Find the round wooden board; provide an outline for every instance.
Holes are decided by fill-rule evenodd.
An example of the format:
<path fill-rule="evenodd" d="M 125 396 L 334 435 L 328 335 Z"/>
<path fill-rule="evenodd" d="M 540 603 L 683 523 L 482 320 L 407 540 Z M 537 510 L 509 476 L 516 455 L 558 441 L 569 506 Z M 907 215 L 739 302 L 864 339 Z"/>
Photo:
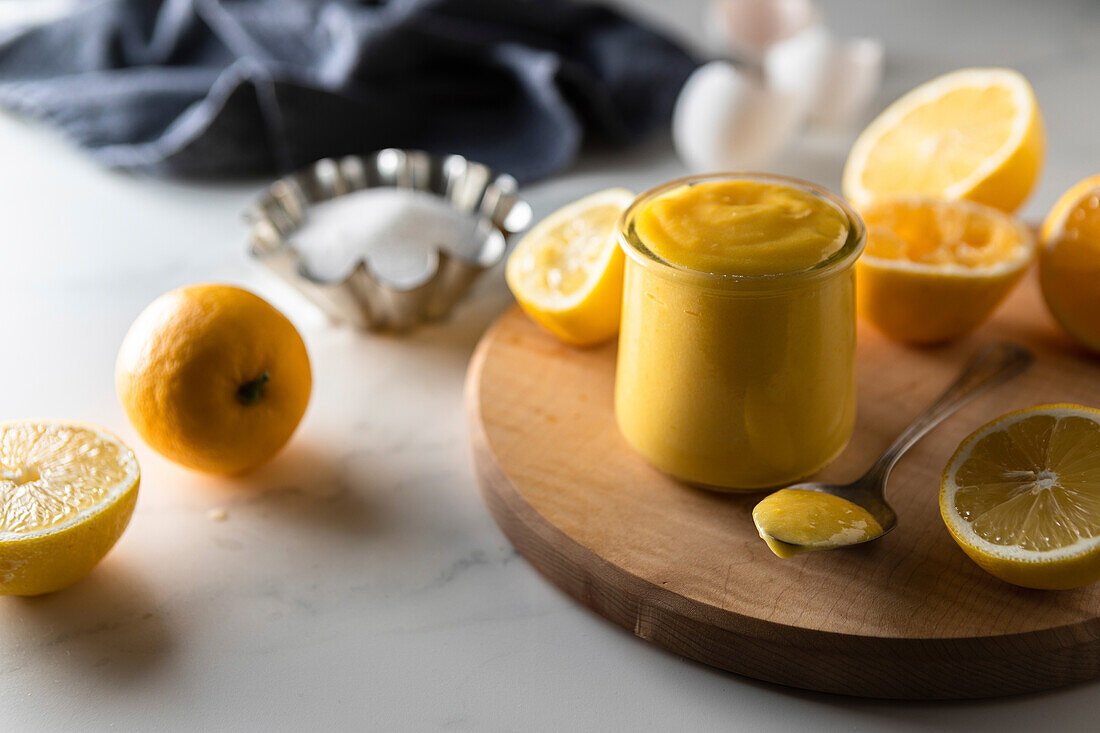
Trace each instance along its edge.
<path fill-rule="evenodd" d="M 1073 346 L 1056 328 L 1042 304 L 1034 277 L 1027 280 L 988 324 L 967 341 L 947 347 L 916 350 L 891 343 L 861 323 L 858 350 L 859 413 L 853 443 L 818 478 L 847 481 L 858 475 L 952 378 L 970 353 L 987 340 L 1010 337 L 1035 349 L 1039 360 L 1029 373 L 977 399 L 930 434 L 902 460 L 891 479 L 887 493 L 899 516 L 899 526 L 883 539 L 860 547 L 779 560 L 757 536 L 749 514 L 761 495 L 724 495 L 691 488 L 657 472 L 629 449 L 615 425 L 612 409 L 615 346 L 576 351 L 539 331 L 516 307 L 503 315 L 481 341 L 468 370 L 466 397 L 475 469 L 486 505 L 508 538 L 536 569 L 582 603 L 642 638 L 699 661 L 759 679 L 815 690 L 871 697 L 932 699 L 997 696 L 1045 689 L 1100 676 L 1100 585 L 1074 591 L 1046 592 L 1012 587 L 984 573 L 956 547 L 940 520 L 937 501 L 940 471 L 959 442 L 974 429 L 1006 411 L 1048 402 L 1100 403 L 1100 364 Z"/>

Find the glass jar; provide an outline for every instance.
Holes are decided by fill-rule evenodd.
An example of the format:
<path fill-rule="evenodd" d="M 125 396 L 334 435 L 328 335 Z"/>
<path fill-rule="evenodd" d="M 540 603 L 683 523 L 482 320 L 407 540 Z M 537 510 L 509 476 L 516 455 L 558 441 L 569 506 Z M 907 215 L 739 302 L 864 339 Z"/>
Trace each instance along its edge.
<path fill-rule="evenodd" d="M 615 413 L 620 428 L 630 445 L 657 469 L 692 484 L 724 491 L 752 490 L 788 484 L 820 470 L 841 452 L 851 437 L 856 409 L 854 366 L 855 350 L 854 265 L 865 244 L 865 228 L 859 216 L 843 199 L 807 182 L 779 176 L 755 174 L 724 174 L 683 178 L 641 194 L 621 218 L 619 242 L 627 256 L 615 391 Z M 652 200 L 679 187 L 727 180 L 745 180 L 799 189 L 834 206 L 849 222 L 847 238 L 836 252 L 806 270 L 760 275 L 716 274 L 689 269 L 662 259 L 651 251 L 636 230 L 636 217 Z"/>

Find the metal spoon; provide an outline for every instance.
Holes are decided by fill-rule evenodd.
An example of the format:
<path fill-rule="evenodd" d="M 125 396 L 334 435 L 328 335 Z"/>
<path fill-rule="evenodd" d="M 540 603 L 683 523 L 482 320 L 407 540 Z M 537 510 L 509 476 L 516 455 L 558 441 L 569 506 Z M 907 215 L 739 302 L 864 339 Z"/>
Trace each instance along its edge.
<path fill-rule="evenodd" d="M 861 542 L 877 539 L 897 525 L 897 516 L 884 498 L 884 491 L 890 472 L 904 453 L 933 428 L 976 396 L 991 388 L 1023 373 L 1035 361 L 1032 352 L 1020 345 L 1007 342 L 991 343 L 979 351 L 967 364 L 956 379 L 927 410 L 905 430 L 862 477 L 847 485 L 835 485 L 812 482 L 793 485 L 786 488 L 821 492 L 842 498 L 867 510 L 881 526 L 883 533 L 865 538 Z M 804 546 L 769 533 L 768 537 L 792 554 L 803 550 L 832 548 Z"/>

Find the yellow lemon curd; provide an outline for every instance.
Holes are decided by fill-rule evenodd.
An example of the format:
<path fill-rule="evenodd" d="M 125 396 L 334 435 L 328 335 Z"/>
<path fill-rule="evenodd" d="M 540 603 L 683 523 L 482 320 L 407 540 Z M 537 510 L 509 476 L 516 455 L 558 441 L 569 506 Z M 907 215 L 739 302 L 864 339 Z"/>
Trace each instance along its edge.
<path fill-rule="evenodd" d="M 722 490 L 750 490 L 789 483 L 822 468 L 843 449 L 851 435 L 855 412 L 854 356 L 855 332 L 853 263 L 864 245 L 864 229 L 857 215 L 836 197 L 801 181 L 767 176 L 709 176 L 674 181 L 640 196 L 624 215 L 619 240 L 627 256 L 615 396 L 616 419 L 627 441 L 655 467 L 689 483 Z"/>
<path fill-rule="evenodd" d="M 743 179 L 705 182 L 677 187 L 652 201 L 638 213 L 637 232 L 652 252 L 666 261 L 702 272 L 732 275 L 771 275 L 805 270 L 826 259 L 844 245 L 848 230 L 848 218 L 832 204 L 808 192 L 785 185 Z"/>
<path fill-rule="evenodd" d="M 759 533 L 772 551 L 780 558 L 787 558 L 804 551 L 832 549 L 867 541 L 881 535 L 883 531 L 879 523 L 866 509 L 842 498 L 820 492 L 800 489 L 783 489 L 765 498 L 754 508 L 753 519 Z"/>

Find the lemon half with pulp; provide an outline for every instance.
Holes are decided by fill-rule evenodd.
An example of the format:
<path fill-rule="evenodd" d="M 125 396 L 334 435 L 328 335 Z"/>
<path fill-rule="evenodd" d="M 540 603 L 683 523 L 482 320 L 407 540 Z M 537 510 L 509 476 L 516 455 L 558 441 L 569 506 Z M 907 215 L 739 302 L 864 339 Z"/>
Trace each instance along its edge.
<path fill-rule="evenodd" d="M 939 498 L 941 515 L 951 535 L 969 557 L 991 574 L 1012 584 L 1039 589 L 1065 589 L 1079 587 L 1100 579 L 1100 410 L 1067 404 L 1039 406 L 1010 413 L 980 428 L 963 441 L 944 470 Z"/>
<path fill-rule="evenodd" d="M 1021 221 L 1000 211 L 968 201 L 947 201 L 926 197 L 890 197 L 865 207 L 861 212 L 867 227 L 867 246 L 857 265 L 857 307 L 860 314 L 889 337 L 906 343 L 925 344 L 943 342 L 966 335 L 984 322 L 1022 277 L 1035 257 L 1035 237 Z"/>
<path fill-rule="evenodd" d="M 845 196 L 859 208 L 882 196 L 893 194 L 923 194 L 949 199 L 969 199 L 1011 213 L 1023 203 L 1037 182 L 1045 155 L 1046 141 L 1041 113 L 1032 88 L 1023 76 L 1009 68 L 962 69 L 921 84 L 893 103 L 871 123 L 852 146 L 842 179 Z"/>
<path fill-rule="evenodd" d="M 613 187 L 590 195 L 550 214 L 524 236 L 510 256 L 506 266 L 506 281 L 518 303 L 535 322 L 565 342 L 579 346 L 593 345 L 610 339 L 618 333 L 623 289 L 624 256 L 617 243 L 619 218 L 635 197 L 631 191 Z"/>
<path fill-rule="evenodd" d="M 12 422 L 0 424 L 0 595 L 36 595 L 60 590 L 82 579 L 116 543 L 130 521 L 138 493 L 140 470 L 134 454 L 117 438 L 94 426 L 71 423 L 39 422 Z"/>

